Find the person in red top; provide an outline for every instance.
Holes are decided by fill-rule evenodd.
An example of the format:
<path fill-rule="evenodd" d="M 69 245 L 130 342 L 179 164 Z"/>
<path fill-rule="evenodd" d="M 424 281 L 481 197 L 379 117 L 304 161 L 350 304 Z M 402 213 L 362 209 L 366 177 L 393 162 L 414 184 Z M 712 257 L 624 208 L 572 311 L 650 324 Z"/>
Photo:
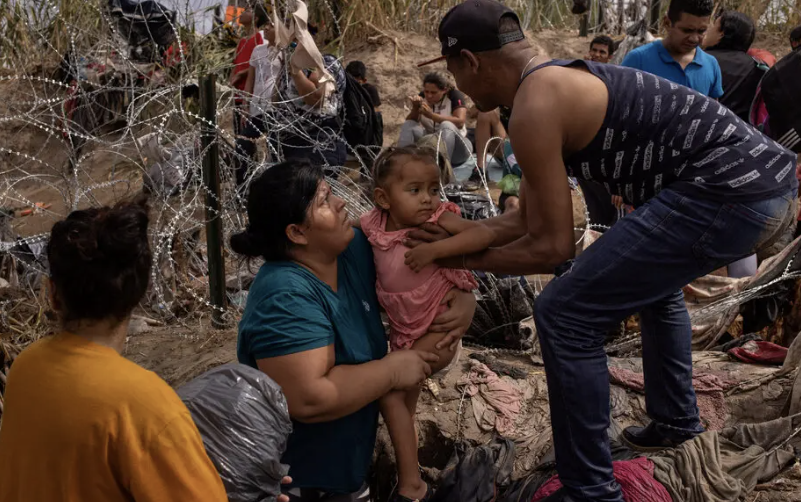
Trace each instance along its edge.
<path fill-rule="evenodd" d="M 242 113 L 247 114 L 247 105 L 241 91 L 244 91 L 252 53 L 254 48 L 264 42 L 262 34 L 257 29 L 267 24 L 269 17 L 261 2 L 256 2 L 254 6 L 248 5 L 240 16 L 238 21 L 244 28 L 245 35 L 239 40 L 235 53 L 234 64 L 230 79 L 230 85 L 234 87 L 239 91 L 235 100 L 236 105 L 233 122 L 235 136 L 240 134 L 242 122 Z"/>

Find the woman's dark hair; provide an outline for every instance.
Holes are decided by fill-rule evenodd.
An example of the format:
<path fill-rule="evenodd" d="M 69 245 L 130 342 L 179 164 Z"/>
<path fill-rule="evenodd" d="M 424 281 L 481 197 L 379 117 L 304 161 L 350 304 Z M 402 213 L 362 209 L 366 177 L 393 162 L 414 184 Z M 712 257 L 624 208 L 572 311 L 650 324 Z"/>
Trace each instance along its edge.
<path fill-rule="evenodd" d="M 424 85 L 427 84 L 433 84 L 437 86 L 440 90 L 447 90 L 451 87 L 449 82 L 447 78 L 442 73 L 436 72 L 431 72 L 426 74 L 423 81 Z"/>
<path fill-rule="evenodd" d="M 748 15 L 735 11 L 723 11 L 718 17 L 720 20 L 720 27 L 722 34 L 722 38 L 714 48 L 719 49 L 733 50 L 745 52 L 750 48 L 755 38 L 756 32 L 755 22 Z"/>
<path fill-rule="evenodd" d="M 260 1 L 256 2 L 253 8 L 253 12 L 254 26 L 259 28 L 269 23 L 269 16 L 267 11 L 263 3 Z"/>
<path fill-rule="evenodd" d="M 672 0 L 668 8 L 667 16 L 672 23 L 674 23 L 680 20 L 682 13 L 686 13 L 694 16 L 701 17 L 710 16 L 714 9 L 714 5 L 713 0 Z"/>
<path fill-rule="evenodd" d="M 397 160 L 402 157 L 406 157 L 410 160 L 417 160 L 430 163 L 437 166 L 441 173 L 445 167 L 443 154 L 438 156 L 436 151 L 430 148 L 415 146 L 403 147 L 388 147 L 381 152 L 376 159 L 373 166 L 373 178 L 374 186 L 383 186 L 386 181 L 394 172 L 398 165 Z"/>
<path fill-rule="evenodd" d="M 317 193 L 320 182 L 325 178 L 322 167 L 312 164 L 306 159 L 285 161 L 270 167 L 257 177 L 250 186 L 247 203 L 248 225 L 243 232 L 232 235 L 230 239 L 231 248 L 237 253 L 247 257 L 262 257 L 267 261 L 282 261 L 290 259 L 289 252 L 292 244 L 285 231 L 289 225 L 304 223 L 307 219 L 308 210 Z"/>
<path fill-rule="evenodd" d="M 55 287 L 55 296 L 61 306 L 61 319 L 64 323 L 85 319 L 98 320 L 112 318 L 121 321 L 129 315 L 147 291 L 152 259 L 147 233 L 149 219 L 146 197 L 141 196 L 131 202 L 121 203 L 113 207 L 105 207 L 74 211 L 53 226 L 47 248 L 51 279 Z"/>

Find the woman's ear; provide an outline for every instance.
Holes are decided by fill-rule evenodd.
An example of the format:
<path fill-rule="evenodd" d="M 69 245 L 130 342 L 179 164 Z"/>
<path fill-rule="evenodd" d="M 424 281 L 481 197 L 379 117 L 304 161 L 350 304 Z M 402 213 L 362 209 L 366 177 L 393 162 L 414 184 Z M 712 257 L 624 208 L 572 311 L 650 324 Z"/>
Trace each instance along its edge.
<path fill-rule="evenodd" d="M 286 231 L 287 238 L 295 245 L 308 245 L 308 239 L 302 226 L 297 224 L 292 224 L 287 226 Z"/>
<path fill-rule="evenodd" d="M 390 207 L 389 198 L 387 192 L 382 188 L 378 187 L 374 189 L 374 199 L 376 206 L 377 206 L 386 211 L 388 211 Z"/>

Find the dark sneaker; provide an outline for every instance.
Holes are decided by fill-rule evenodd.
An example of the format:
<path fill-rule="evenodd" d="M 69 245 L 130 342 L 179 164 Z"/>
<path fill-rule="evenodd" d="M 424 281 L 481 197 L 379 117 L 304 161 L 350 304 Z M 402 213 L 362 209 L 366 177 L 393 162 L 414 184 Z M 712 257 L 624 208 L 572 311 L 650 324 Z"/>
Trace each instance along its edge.
<path fill-rule="evenodd" d="M 423 498 L 417 499 L 411 499 L 407 497 L 401 495 L 396 492 L 393 497 L 389 498 L 393 502 L 429 502 L 433 494 L 433 491 L 430 485 L 427 484 L 426 492 Z"/>
<path fill-rule="evenodd" d="M 482 175 L 478 168 L 475 168 L 472 172 L 470 178 L 467 180 L 476 183 L 481 183 L 482 181 Z M 484 177 L 486 177 L 486 170 L 484 173 Z"/>
<path fill-rule="evenodd" d="M 643 452 L 654 452 L 669 448 L 674 448 L 678 446 L 686 440 L 677 441 L 665 437 L 656 430 L 655 422 L 651 422 L 648 426 L 644 427 L 631 426 L 625 429 L 620 436 L 620 440 L 631 449 Z"/>

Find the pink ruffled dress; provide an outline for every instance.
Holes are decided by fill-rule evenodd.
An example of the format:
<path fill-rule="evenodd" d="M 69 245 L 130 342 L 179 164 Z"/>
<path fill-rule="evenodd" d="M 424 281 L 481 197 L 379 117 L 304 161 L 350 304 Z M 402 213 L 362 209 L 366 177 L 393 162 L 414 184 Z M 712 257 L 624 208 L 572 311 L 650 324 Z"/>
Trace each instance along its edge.
<path fill-rule="evenodd" d="M 377 274 L 377 292 L 378 300 L 388 315 L 390 326 L 390 343 L 392 350 L 410 348 L 413 342 L 425 334 L 435 318 L 447 308 L 440 304 L 445 295 L 454 287 L 470 292 L 478 286 L 471 272 L 464 270 L 448 269 L 432 264 L 417 273 L 405 264 L 405 254 L 409 249 L 403 243 L 410 229 L 390 232 L 386 231 L 387 213 L 377 208 L 361 217 L 361 226 L 373 248 L 374 258 Z M 446 211 L 460 214 L 459 206 L 450 202 L 444 202 L 429 219 L 429 223 L 437 223 L 440 216 Z"/>

